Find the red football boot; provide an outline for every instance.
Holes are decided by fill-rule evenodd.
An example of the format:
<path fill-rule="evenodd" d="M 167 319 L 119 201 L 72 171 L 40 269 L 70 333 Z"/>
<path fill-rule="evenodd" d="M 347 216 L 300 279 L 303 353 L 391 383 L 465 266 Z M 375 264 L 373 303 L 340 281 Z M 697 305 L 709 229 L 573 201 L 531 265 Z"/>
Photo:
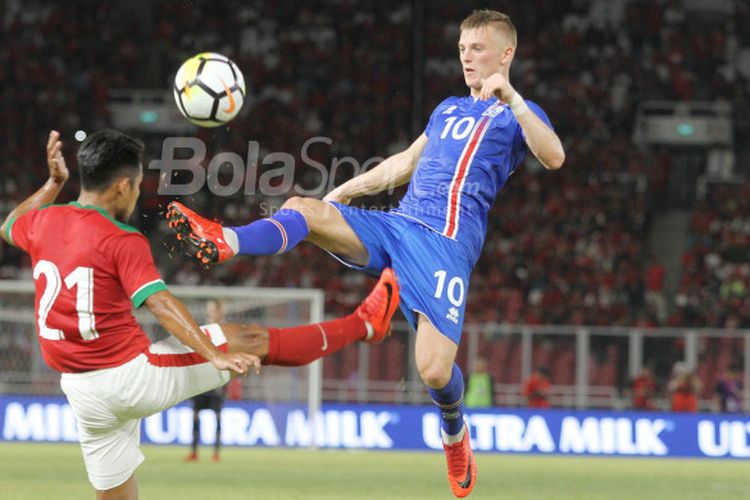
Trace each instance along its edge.
<path fill-rule="evenodd" d="M 456 497 L 461 498 L 466 497 L 472 490 L 476 481 L 477 469 L 470 443 L 469 426 L 465 424 L 464 435 L 462 441 L 451 445 L 443 444 L 446 457 L 448 470 L 448 479 L 453 493 Z"/>
<path fill-rule="evenodd" d="M 227 243 L 224 238 L 221 224 L 202 217 L 178 202 L 171 202 L 168 206 L 166 214 L 169 226 L 176 234 L 177 239 L 181 242 L 183 248 L 189 256 L 193 257 L 205 265 L 223 262 L 233 257 L 235 253 Z"/>
<path fill-rule="evenodd" d="M 371 292 L 360 305 L 355 312 L 358 317 L 370 324 L 372 330 L 364 341 L 368 343 L 378 343 L 385 339 L 391 333 L 390 322 L 398 307 L 400 299 L 399 292 L 399 286 L 395 274 L 392 269 L 386 268 L 382 273 L 378 282 Z"/>

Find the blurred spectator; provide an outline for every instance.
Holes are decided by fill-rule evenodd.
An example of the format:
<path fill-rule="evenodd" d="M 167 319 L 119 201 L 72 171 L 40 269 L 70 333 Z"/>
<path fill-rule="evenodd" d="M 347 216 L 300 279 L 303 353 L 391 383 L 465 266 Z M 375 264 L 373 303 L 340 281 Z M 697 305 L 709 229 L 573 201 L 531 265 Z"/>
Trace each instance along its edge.
<path fill-rule="evenodd" d="M 646 302 L 652 309 L 659 324 L 663 324 L 666 320 L 668 315 L 668 308 L 667 301 L 663 292 L 664 282 L 666 271 L 665 267 L 659 263 L 653 262 L 646 270 Z"/>
<path fill-rule="evenodd" d="M 672 376 L 668 384 L 668 390 L 671 395 L 671 410 L 675 412 L 697 412 L 698 408 L 698 394 L 702 388 L 702 384 L 697 377 L 688 367 L 686 363 L 682 361 L 675 363 Z"/>
<path fill-rule="evenodd" d="M 537 367 L 531 374 L 524 384 L 523 390 L 523 394 L 527 399 L 527 406 L 530 408 L 550 408 L 549 395 L 550 386 L 549 373 L 547 369 L 543 367 Z"/>
<path fill-rule="evenodd" d="M 657 384 L 650 367 L 644 367 L 641 373 L 631 381 L 631 389 L 632 408 L 638 410 L 655 410 L 652 399 L 656 393 L 657 389 Z"/>
<path fill-rule="evenodd" d="M 631 140 L 638 104 L 644 100 L 725 100 L 733 105 L 736 137 L 747 137 L 750 130 L 750 89 L 747 72 L 736 71 L 733 56 L 749 41 L 741 19 L 702 20 L 681 1 L 543 1 L 504 3 L 524 39 L 510 77 L 523 95 L 540 103 L 562 134 L 569 168 L 548 173 L 531 159 L 519 166 L 490 213 L 484 252 L 473 275 L 465 319 L 470 322 L 628 326 L 750 327 L 750 187 L 746 184 L 712 186 L 694 213 L 677 294 L 665 298 L 664 269 L 648 257 L 646 235 L 663 204 L 672 166 L 672 151 L 664 147 L 645 151 Z M 327 169 L 336 159 L 353 158 L 362 166 L 368 159 L 396 152 L 422 131 L 431 109 L 449 94 L 466 94 L 456 53 L 457 23 L 472 7 L 472 3 L 433 1 L 425 12 L 423 84 L 413 89 L 413 18 L 410 3 L 391 0 L 376 2 L 272 2 L 252 0 L 213 2 L 160 1 L 138 3 L 138 9 L 122 9 L 116 1 L 0 2 L 0 155 L 6 160 L 0 190 L 0 205 L 8 209 L 44 175 L 40 152 L 49 128 L 57 128 L 68 138 L 76 131 L 112 126 L 108 106 L 112 89 L 169 88 L 174 71 L 187 56 L 210 49 L 233 57 L 247 77 L 249 98 L 243 113 L 227 127 L 194 132 L 208 145 L 207 158 L 222 150 L 246 155 L 249 139 L 260 144 L 260 162 L 271 151 L 289 152 L 297 163 L 295 182 L 308 189 L 318 182 L 319 170 L 300 161 L 302 146 L 311 137 L 326 135 L 332 143 L 309 148 L 308 157 Z M 241 259 L 205 271 L 164 249 L 164 223 L 158 212 L 169 199 L 156 195 L 158 172 L 146 169 L 141 214 L 130 221 L 150 238 L 159 268 L 168 282 L 201 285 L 323 287 L 327 314 L 347 314 L 371 284 L 363 275 L 349 270 L 312 245 L 302 245 L 286 258 Z M 231 225 L 254 219 L 292 194 L 216 197 L 203 190 L 190 200 L 198 209 Z M 707 165 L 716 178 L 748 170 L 749 161 L 734 161 L 735 151 L 720 149 L 707 156 Z M 3 246 L 0 261 L 2 278 L 28 278 L 30 262 L 19 250 Z M 358 201 L 387 208 L 398 200 L 402 190 Z M 160 134 L 141 134 L 154 155 L 164 139 Z M 737 149 L 749 159 L 748 141 L 737 141 Z M 343 167 L 334 180 L 340 184 L 351 172 Z M 0 365 L 16 363 L 15 356 L 0 355 Z M 664 369 L 655 364 L 658 375 L 669 370 L 671 354 Z M 70 139 L 65 152 L 71 160 L 74 144 Z M 596 345 L 600 357 L 610 345 Z"/>
<path fill-rule="evenodd" d="M 715 390 L 718 407 L 718 411 L 722 413 L 735 413 L 741 411 L 741 392 L 742 386 L 741 371 L 734 365 L 725 371 L 724 375 L 719 379 L 716 385 Z"/>
<path fill-rule="evenodd" d="M 301 167 L 300 150 L 307 139 L 324 134 L 334 142 L 328 147 L 311 148 L 307 156 L 324 166 L 346 156 L 360 163 L 403 147 L 427 121 L 427 112 L 448 94 L 466 92 L 455 51 L 458 21 L 472 6 L 434 1 L 425 18 L 423 116 L 412 116 L 411 49 L 412 13 L 408 3 L 385 0 L 375 7 L 358 1 L 279 5 L 266 2 L 229 0 L 216 4 L 170 0 L 149 3 L 137 17 L 110 0 L 102 0 L 94 10 L 85 2 L 13 4 L 0 17 L 0 78 L 8 83 L 0 94 L 0 155 L 14 165 L 0 189 L 1 199 L 11 204 L 26 184 L 37 184 L 40 145 L 50 126 L 61 128 L 64 134 L 109 125 L 108 93 L 111 89 L 167 87 L 174 70 L 187 55 L 214 49 L 235 58 L 250 82 L 247 110 L 227 128 L 196 131 L 209 146 L 208 156 L 224 149 L 246 154 L 248 139 L 259 142 L 261 159 L 268 151 L 288 151 Z M 466 320 L 526 323 L 653 326 L 665 323 L 662 268 L 649 265 L 643 242 L 670 168 L 668 152 L 642 150 L 629 139 L 640 99 L 746 98 L 741 73 L 714 70 L 736 41 L 721 23 L 693 24 L 681 4 L 629 2 L 602 15 L 604 2 L 577 2 L 520 2 L 506 7 L 522 33 L 544 33 L 524 44 L 511 75 L 521 93 L 539 101 L 565 136 L 567 163 L 576 167 L 559 173 L 542 172 L 532 159 L 519 168 L 490 214 L 485 251 L 475 274 Z M 349 311 L 338 286 L 341 277 L 353 275 L 320 250 L 302 247 L 295 251 L 299 257 L 232 264 L 226 271 L 199 272 L 161 250 L 157 263 L 168 281 L 192 284 L 325 287 L 327 312 L 337 314 Z M 270 200 L 259 193 L 220 198 L 201 192 L 190 203 L 231 225 L 258 217 L 265 205 L 279 206 L 290 192 Z M 159 246 L 164 236 L 157 212 L 167 200 L 155 195 L 156 172 L 147 170 L 140 219 L 132 221 Z M 28 264 L 17 250 L 10 249 L 1 256 L 5 268 L 22 273 Z M 306 187 L 317 182 L 317 168 L 298 168 L 295 180 Z M 673 326 L 694 325 L 703 320 L 699 312 L 676 315 Z M 366 199 L 365 203 L 386 207 L 398 200 L 400 192 Z M 346 283 L 349 293 L 362 296 L 369 282 Z M 155 133 L 145 137 L 152 151 L 158 151 L 162 137 Z M 724 295 L 735 302 L 739 283 L 735 280 Z M 347 102 L 346 112 L 338 112 L 340 102 Z M 350 174 L 342 168 L 337 183 Z M 42 68 L 38 54 L 47 54 Z M 544 54 L 560 55 L 555 61 Z"/>
<path fill-rule="evenodd" d="M 705 197 L 693 211 L 689 248 L 682 257 L 682 272 L 678 291 L 674 299 L 677 314 L 676 325 L 685 325 L 720 328 L 750 328 L 750 296 L 747 292 L 750 282 L 750 200 L 750 187 L 746 184 L 713 184 L 708 189 Z"/>
<path fill-rule="evenodd" d="M 491 376 L 488 371 L 487 360 L 481 356 L 476 359 L 474 369 L 469 375 L 464 398 L 465 406 L 469 408 L 483 408 L 492 407 L 494 403 L 494 383 Z"/>

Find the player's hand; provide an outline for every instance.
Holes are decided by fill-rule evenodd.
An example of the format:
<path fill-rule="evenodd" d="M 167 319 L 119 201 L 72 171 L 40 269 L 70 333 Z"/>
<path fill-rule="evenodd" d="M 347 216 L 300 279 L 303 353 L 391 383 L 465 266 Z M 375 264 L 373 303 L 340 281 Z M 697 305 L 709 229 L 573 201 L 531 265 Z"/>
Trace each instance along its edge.
<path fill-rule="evenodd" d="M 349 205 L 351 201 L 351 197 L 346 194 L 343 189 L 343 185 L 336 188 L 327 194 L 323 199 L 324 202 L 337 202 L 345 205 Z"/>
<path fill-rule="evenodd" d="M 515 90 L 507 79 L 501 73 L 495 73 L 487 78 L 481 80 L 482 87 L 480 91 L 479 98 L 481 100 L 486 100 L 493 96 L 497 97 L 503 103 L 508 104 L 515 94 Z"/>
<path fill-rule="evenodd" d="M 65 183 L 69 177 L 69 172 L 64 158 L 61 152 L 62 142 L 59 140 L 60 136 L 59 132 L 52 130 L 49 135 L 47 146 L 47 160 L 49 172 L 49 178 L 55 182 L 61 184 Z"/>
<path fill-rule="evenodd" d="M 247 375 L 251 369 L 256 374 L 260 374 L 261 360 L 257 356 L 246 353 L 227 353 L 221 352 L 211 360 L 212 365 L 219 370 L 231 370 L 241 375 Z"/>

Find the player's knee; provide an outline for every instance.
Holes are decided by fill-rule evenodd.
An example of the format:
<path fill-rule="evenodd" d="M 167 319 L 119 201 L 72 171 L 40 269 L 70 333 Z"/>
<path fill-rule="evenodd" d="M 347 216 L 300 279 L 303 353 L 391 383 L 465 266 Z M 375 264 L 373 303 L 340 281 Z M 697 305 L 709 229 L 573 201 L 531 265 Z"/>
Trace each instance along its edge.
<path fill-rule="evenodd" d="M 242 342 L 252 346 L 255 346 L 268 341 L 268 333 L 267 329 L 260 325 L 256 324 L 249 324 L 244 327 L 239 337 Z"/>
<path fill-rule="evenodd" d="M 326 208 L 326 204 L 317 199 L 295 196 L 290 198 L 282 205 L 282 209 L 291 209 L 297 211 L 304 217 L 309 229 L 312 231 L 317 227 L 319 222 L 324 215 L 321 211 Z"/>
<path fill-rule="evenodd" d="M 282 209 L 290 209 L 295 210 L 299 212 L 307 219 L 314 213 L 314 203 L 319 201 L 309 198 L 297 196 L 293 196 L 286 201 L 282 206 Z"/>
<path fill-rule="evenodd" d="M 445 387 L 450 382 L 451 374 L 452 373 L 450 367 L 448 369 L 441 363 L 433 361 L 427 361 L 422 363 L 418 363 L 417 367 L 421 378 L 424 383 L 431 388 L 438 389 Z"/>
<path fill-rule="evenodd" d="M 225 328 L 225 334 L 227 338 L 229 346 L 229 350 L 233 352 L 241 352 L 253 354 L 261 357 L 267 355 L 269 338 L 267 329 L 258 324 L 249 324 L 245 325 L 230 325 L 231 328 Z"/>

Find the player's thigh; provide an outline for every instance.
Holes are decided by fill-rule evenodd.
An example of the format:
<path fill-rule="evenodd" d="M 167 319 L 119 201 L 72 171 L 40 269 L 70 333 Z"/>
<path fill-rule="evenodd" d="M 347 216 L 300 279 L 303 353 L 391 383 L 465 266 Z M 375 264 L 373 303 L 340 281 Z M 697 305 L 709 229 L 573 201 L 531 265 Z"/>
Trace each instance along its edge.
<path fill-rule="evenodd" d="M 228 382 L 231 378 L 230 372 L 217 370 L 214 366 L 175 338 L 170 336 L 166 339 L 152 344 L 146 353 L 138 357 L 139 363 L 134 369 L 132 385 L 125 390 L 122 397 L 123 404 L 128 406 L 130 410 L 124 409 L 125 413 L 134 417 L 144 417 L 164 410 L 196 395 L 220 387 Z M 213 344 L 224 350 L 228 349 L 226 336 L 219 324 L 204 325 L 200 329 L 209 336 Z"/>
<path fill-rule="evenodd" d="M 140 450 L 140 419 L 129 419 L 122 422 L 117 426 L 104 431 L 79 424 L 79 438 L 85 465 L 89 480 L 93 487 L 99 492 L 115 490 L 131 481 L 137 468 L 145 459 Z M 123 493 L 130 491 L 130 487 L 124 486 Z M 113 495 L 111 498 L 120 498 Z"/>
<path fill-rule="evenodd" d="M 342 257 L 354 264 L 363 266 L 368 264 L 368 254 L 366 248 L 357 235 L 338 210 L 330 204 L 317 199 L 300 197 L 291 197 L 282 207 L 299 211 L 305 218 L 310 232 L 306 240 L 325 250 Z"/>
<path fill-rule="evenodd" d="M 89 481 L 96 490 L 104 491 L 115 488 L 127 482 L 144 459 L 140 449 L 140 419 L 126 417 L 121 394 L 132 384 L 137 382 L 132 379 L 133 367 L 138 361 L 132 360 L 126 364 L 116 368 L 81 374 L 64 374 L 61 380 L 61 386 L 76 417 L 80 444 Z"/>
<path fill-rule="evenodd" d="M 436 328 L 424 314 L 418 314 L 417 325 L 417 334 L 415 350 L 415 359 L 417 368 L 421 378 L 429 386 L 435 388 L 442 388 L 449 382 L 458 348 L 457 344 Z"/>
<path fill-rule="evenodd" d="M 113 489 L 101 491 L 102 490 L 96 490 L 96 500 L 138 500 L 138 485 L 135 476 L 131 476 L 125 483 Z"/>
<path fill-rule="evenodd" d="M 468 287 L 472 264 L 458 243 L 442 236 L 422 226 L 412 224 L 401 232 L 399 244 L 390 247 L 394 270 L 399 278 L 401 286 L 401 299 L 402 309 L 407 319 L 418 332 L 421 366 L 426 366 L 429 360 L 435 359 L 434 364 L 439 364 L 443 356 L 437 356 L 444 352 L 454 352 L 461 339 Z M 438 341 L 424 340 L 424 337 L 440 339 Z"/>
<path fill-rule="evenodd" d="M 129 479 L 124 483 L 114 488 L 107 490 L 96 490 L 96 496 L 97 500 L 138 500 L 138 485 L 135 476 L 131 475 Z"/>
<path fill-rule="evenodd" d="M 133 395 L 128 398 L 131 404 L 131 415 L 145 417 L 165 410 L 196 395 L 221 387 L 231 380 L 231 372 L 218 370 L 210 363 L 202 360 L 193 364 L 182 366 L 158 366 L 152 365 L 148 367 L 150 383 L 146 386 L 141 388 Z"/>

